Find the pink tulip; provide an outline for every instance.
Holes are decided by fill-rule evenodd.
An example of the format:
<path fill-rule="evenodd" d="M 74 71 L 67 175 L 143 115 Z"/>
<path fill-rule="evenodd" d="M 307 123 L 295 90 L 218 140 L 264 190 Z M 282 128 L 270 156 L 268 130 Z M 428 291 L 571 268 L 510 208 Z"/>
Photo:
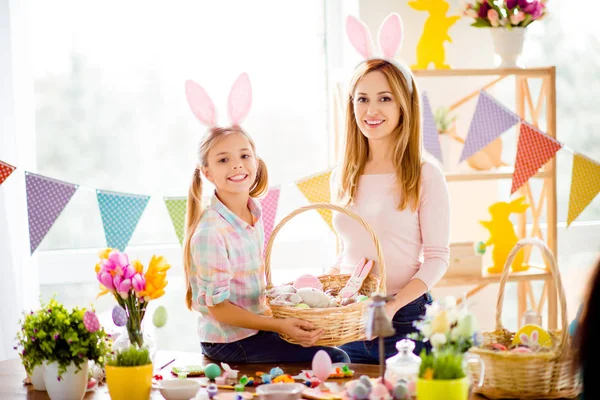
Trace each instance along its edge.
<path fill-rule="evenodd" d="M 499 16 L 498 12 L 494 9 L 490 9 L 489 11 L 488 9 L 487 15 L 488 19 L 489 19 L 492 26 L 495 27 L 499 26 Z"/>
<path fill-rule="evenodd" d="M 512 25 L 517 25 L 525 19 L 525 14 L 521 11 L 518 12 L 518 13 L 510 15 L 510 20 Z"/>
<path fill-rule="evenodd" d="M 132 286 L 132 282 L 131 279 L 124 279 L 116 286 L 116 290 L 123 299 L 126 299 Z"/>
<path fill-rule="evenodd" d="M 112 269 L 114 270 L 116 275 L 123 275 L 125 269 L 129 264 L 128 256 L 124 253 L 116 251 L 112 251 L 109 255 L 108 260 L 112 265 Z"/>
<path fill-rule="evenodd" d="M 131 279 L 136 273 L 135 267 L 133 265 L 129 264 L 124 269 L 123 273 L 123 277 L 126 279 Z"/>
<path fill-rule="evenodd" d="M 111 291 L 115 289 L 115 287 L 113 283 L 113 278 L 110 274 L 110 273 L 105 271 L 101 271 L 98 275 L 98 279 L 102 285 Z"/>
<path fill-rule="evenodd" d="M 131 280 L 133 288 L 136 293 L 139 293 L 145 290 L 146 286 L 146 284 L 144 276 L 138 273 L 136 273 Z"/>

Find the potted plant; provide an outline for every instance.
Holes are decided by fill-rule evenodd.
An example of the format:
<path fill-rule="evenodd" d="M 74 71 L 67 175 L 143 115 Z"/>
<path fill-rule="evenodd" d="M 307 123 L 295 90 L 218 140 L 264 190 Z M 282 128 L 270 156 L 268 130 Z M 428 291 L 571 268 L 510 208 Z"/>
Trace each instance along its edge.
<path fill-rule="evenodd" d="M 88 381 L 88 361 L 92 360 L 99 365 L 103 365 L 108 351 L 108 345 L 109 339 L 103 328 L 100 327 L 96 314 L 92 311 L 78 308 L 69 311 L 55 299 L 51 299 L 39 313 L 39 326 L 36 339 L 43 350 L 46 357 L 44 373 L 44 381 L 49 397 L 55 400 L 81 400 L 85 394 Z"/>
<path fill-rule="evenodd" d="M 437 130 L 440 135 L 447 134 L 451 133 L 451 129 L 453 124 L 456 120 L 456 115 L 450 115 L 450 111 L 448 107 L 441 106 L 436 109 L 434 116 L 435 121 Z"/>
<path fill-rule="evenodd" d="M 469 311 L 464 300 L 459 307 L 453 297 L 448 297 L 442 302 L 434 302 L 428 306 L 424 319 L 416 323 L 417 333 L 411 336 L 415 339 L 430 342 L 432 349 L 428 354 L 424 349 L 421 354 L 421 363 L 416 388 L 418 400 L 430 400 L 443 398 L 447 400 L 468 400 L 469 383 L 465 370 L 466 362 L 479 362 L 481 373 L 481 385 L 485 368 L 478 356 L 465 354 L 471 347 L 481 342 L 481 335 L 477 330 L 475 317 Z"/>
<path fill-rule="evenodd" d="M 472 26 L 490 28 L 496 53 L 501 57 L 500 68 L 518 68 L 517 60 L 522 51 L 526 28 L 535 21 L 541 20 L 547 14 L 547 0 L 477 0 L 465 3 L 463 14 L 474 19 Z"/>
<path fill-rule="evenodd" d="M 153 255 L 145 273 L 143 264 L 137 260 L 130 262 L 127 254 L 108 248 L 99 253 L 100 261 L 96 265 L 95 270 L 101 289 L 99 296 L 109 293 L 113 295 L 118 304 L 113 312 L 113 320 L 117 326 L 126 326 L 127 335 L 121 334 L 113 344 L 113 349 L 117 351 L 126 350 L 131 344 L 141 348 L 145 346 L 149 349 L 151 360 L 155 354 L 154 345 L 147 334 L 142 331 L 142 324 L 148 303 L 152 300 L 159 298 L 165 294 L 164 289 L 167 285 L 166 272 L 171 267 L 163 257 Z"/>
<path fill-rule="evenodd" d="M 41 308 L 36 311 L 31 311 L 23 316 L 23 318 L 19 321 L 20 329 L 16 334 L 17 344 L 14 348 L 18 352 L 28 376 L 35 390 L 40 391 L 46 391 L 44 380 L 44 363 L 48 357 L 46 350 L 47 346 L 42 346 L 48 338 L 48 334 L 41 328 L 42 322 L 44 318 L 44 311 L 48 307 L 41 301 Z"/>
<path fill-rule="evenodd" d="M 152 381 L 153 366 L 150 357 L 149 351 L 146 347 L 140 348 L 133 345 L 123 350 L 116 353 L 108 359 L 106 366 L 106 381 L 111 399 L 114 400 L 147 400 L 150 396 Z"/>

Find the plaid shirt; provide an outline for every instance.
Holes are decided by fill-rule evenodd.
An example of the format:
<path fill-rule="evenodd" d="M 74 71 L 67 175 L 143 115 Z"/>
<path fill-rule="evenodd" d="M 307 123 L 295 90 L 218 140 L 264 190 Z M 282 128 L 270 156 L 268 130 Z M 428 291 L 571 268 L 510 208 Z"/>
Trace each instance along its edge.
<path fill-rule="evenodd" d="M 249 225 L 228 209 L 214 194 L 210 205 L 204 212 L 192 239 L 191 248 L 192 262 L 191 280 L 193 309 L 202 314 L 198 319 L 198 331 L 201 342 L 218 343 L 229 343 L 243 339 L 256 334 L 256 330 L 247 329 L 221 323 L 212 317 L 208 311 L 208 306 L 214 306 L 226 300 L 239 307 L 259 315 L 271 315 L 265 297 L 266 277 L 262 255 L 264 236 L 264 231 L 259 202 L 251 198 L 248 204 L 254 220 L 254 226 Z"/>

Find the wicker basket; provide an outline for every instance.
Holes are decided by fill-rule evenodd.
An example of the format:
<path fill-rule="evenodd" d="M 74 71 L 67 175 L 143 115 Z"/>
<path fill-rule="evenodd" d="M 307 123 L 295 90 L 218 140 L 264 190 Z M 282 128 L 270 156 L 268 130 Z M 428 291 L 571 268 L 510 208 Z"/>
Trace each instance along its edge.
<path fill-rule="evenodd" d="M 269 305 L 275 318 L 297 318 L 310 322 L 316 327 L 325 330 L 315 345 L 324 346 L 337 346 L 351 342 L 366 339 L 365 330 L 365 320 L 366 310 L 371 301 L 364 301 L 345 306 L 329 308 L 302 309 L 290 306 Z M 368 296 L 375 292 L 385 294 L 386 287 L 385 268 L 382 248 L 378 238 L 370 226 L 359 216 L 345 208 L 327 203 L 315 203 L 297 209 L 284 218 L 274 229 L 266 246 L 265 259 L 265 264 L 267 283 L 267 289 L 272 288 L 270 261 L 273 244 L 278 233 L 286 223 L 294 217 L 309 210 L 326 209 L 339 212 L 347 215 L 359 222 L 370 234 L 376 246 L 379 270 L 379 275 L 369 274 L 359 293 Z M 333 295 L 337 294 L 345 285 L 351 276 L 347 274 L 339 275 L 323 275 L 318 277 L 322 283 L 324 290 L 333 289 Z M 280 335 L 283 339 L 291 343 L 298 343 L 285 335 Z"/>
<path fill-rule="evenodd" d="M 474 391 L 492 399 L 508 398 L 531 399 L 551 399 L 576 397 L 581 391 L 581 382 L 578 374 L 572 368 L 572 354 L 567 326 L 566 301 L 564 291 L 555 258 L 546 245 L 540 239 L 521 239 L 512 250 L 506 261 L 500 282 L 496 308 L 496 331 L 484 333 L 484 344 L 499 343 L 508 346 L 511 342 L 515 333 L 509 331 L 504 328 L 501 321 L 505 286 L 508 278 L 509 270 L 514 258 L 520 249 L 527 245 L 537 246 L 541 249 L 546 262 L 554 279 L 556 289 L 559 297 L 562 325 L 562 330 L 550 332 L 555 344 L 554 348 L 550 352 L 532 353 L 516 353 L 504 351 L 496 351 L 480 347 L 472 347 L 469 352 L 478 355 L 485 364 L 484 382 L 481 387 L 473 386 Z M 475 381 L 479 381 L 479 369 L 470 365 L 470 372 Z"/>

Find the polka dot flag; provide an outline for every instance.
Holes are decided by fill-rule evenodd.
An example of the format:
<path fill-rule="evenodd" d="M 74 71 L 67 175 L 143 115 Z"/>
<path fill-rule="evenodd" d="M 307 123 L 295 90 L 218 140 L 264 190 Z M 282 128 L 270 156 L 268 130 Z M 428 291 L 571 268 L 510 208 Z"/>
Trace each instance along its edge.
<path fill-rule="evenodd" d="M 107 247 L 113 248 L 124 251 L 148 203 L 150 196 L 138 195 L 97 190 L 97 197 L 106 239 Z"/>
<path fill-rule="evenodd" d="M 9 177 L 16 168 L 16 167 L 13 166 L 7 163 L 0 161 L 0 185 Z"/>
<path fill-rule="evenodd" d="M 26 191 L 28 215 L 30 244 L 30 251 L 32 255 L 77 190 L 77 185 L 56 180 L 28 172 L 25 172 L 26 184 Z"/>
<path fill-rule="evenodd" d="M 600 164 L 579 154 L 575 153 L 573 160 L 571 188 L 567 222 L 568 227 L 591 202 L 600 191 Z"/>
<path fill-rule="evenodd" d="M 295 183 L 299 189 L 310 202 L 313 203 L 330 202 L 330 180 L 331 170 L 301 180 Z M 333 231 L 332 220 L 332 214 L 331 210 L 318 209 L 317 211 Z"/>
<path fill-rule="evenodd" d="M 510 128 L 520 121 L 520 117 L 505 107 L 484 91 L 481 91 L 471 123 L 465 141 L 462 153 L 460 158 L 460 162 L 465 160 L 482 149 Z"/>
<path fill-rule="evenodd" d="M 185 218 L 187 203 L 187 197 L 175 197 L 169 198 L 165 197 L 164 200 L 171 219 L 174 228 L 178 239 L 181 246 L 183 242 L 184 229 L 185 223 Z"/>
<path fill-rule="evenodd" d="M 515 192 L 529 180 L 529 178 L 536 174 L 539 169 L 555 156 L 556 152 L 562 148 L 562 144 L 557 141 L 553 138 L 541 132 L 534 127 L 522 121 L 518 142 L 516 160 L 512 183 L 511 194 Z"/>
<path fill-rule="evenodd" d="M 274 227 L 280 191 L 280 187 L 271 187 L 268 192 L 266 196 L 261 199 L 260 200 L 262 211 L 262 216 L 264 228 L 264 249 L 266 249 L 266 245 L 269 240 Z"/>
<path fill-rule="evenodd" d="M 433 113 L 426 93 L 423 93 L 422 97 L 423 127 L 423 143 L 426 150 L 441 162 L 443 162 L 443 157 L 440 144 L 438 131 Z"/>

